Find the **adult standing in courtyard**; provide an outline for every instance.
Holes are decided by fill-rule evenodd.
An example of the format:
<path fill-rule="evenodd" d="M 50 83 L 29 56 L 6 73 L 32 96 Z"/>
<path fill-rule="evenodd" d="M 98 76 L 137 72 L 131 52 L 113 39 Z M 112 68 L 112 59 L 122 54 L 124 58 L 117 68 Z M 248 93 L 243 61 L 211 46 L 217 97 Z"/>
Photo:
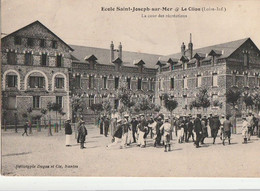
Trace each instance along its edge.
<path fill-rule="evenodd" d="M 206 121 L 207 123 L 207 119 L 205 119 L 205 116 L 201 121 L 202 132 L 201 143 L 202 144 L 204 144 L 204 141 L 207 136 L 208 138 L 207 128 L 206 123 L 207 125 Z"/>
<path fill-rule="evenodd" d="M 198 148 L 200 147 L 199 145 L 200 139 L 201 141 L 202 131 L 201 118 L 201 114 L 197 114 L 197 117 L 194 121 L 194 130 L 196 134 L 196 139 L 195 144 L 197 149 Z"/>
<path fill-rule="evenodd" d="M 106 138 L 108 134 L 110 121 L 108 117 L 104 117 L 104 135 Z"/>
<path fill-rule="evenodd" d="M 224 139 L 223 138 L 223 130 L 224 132 L 223 128 L 223 124 L 225 120 L 225 115 L 222 115 L 220 121 L 220 140 Z"/>
<path fill-rule="evenodd" d="M 133 143 L 136 143 L 136 138 L 137 130 L 138 120 L 137 122 L 135 115 L 132 119 L 131 123 L 132 129 L 132 130 Z"/>
<path fill-rule="evenodd" d="M 77 143 L 80 143 L 79 131 L 80 125 L 81 125 L 83 121 L 83 118 L 82 115 L 76 125 L 76 130 L 78 134 L 77 137 Z"/>
<path fill-rule="evenodd" d="M 66 147 L 70 147 L 71 146 L 71 142 L 72 130 L 70 122 L 71 122 L 69 118 L 67 121 L 66 119 L 65 125 L 65 129 L 66 143 Z"/>
<path fill-rule="evenodd" d="M 194 127 L 193 122 L 193 120 L 190 115 L 188 119 L 188 125 L 187 123 L 188 129 L 188 134 L 187 141 L 188 143 L 191 136 L 193 141 L 194 143 L 194 136 L 193 129 L 194 129 L 193 125 Z"/>
<path fill-rule="evenodd" d="M 148 131 L 148 124 L 142 113 L 140 116 L 141 120 L 140 118 L 140 123 L 138 124 L 139 130 L 138 142 L 138 146 L 141 146 L 139 147 L 144 148 L 146 146 L 145 143 L 145 135 Z"/>
<path fill-rule="evenodd" d="M 228 119 L 231 117 L 227 116 L 226 115 L 226 119 L 223 124 L 223 132 L 224 134 L 222 142 L 224 146 L 225 144 L 225 139 L 228 138 L 228 143 L 231 144 L 230 140 L 231 138 L 231 131 L 232 125 L 230 120 Z"/>
<path fill-rule="evenodd" d="M 213 115 L 215 116 L 212 118 L 212 127 L 211 128 L 213 129 L 211 129 L 213 140 L 213 144 L 215 144 L 215 140 L 217 136 L 219 128 L 220 128 L 221 124 L 221 123 L 218 116 L 217 115 Z"/>
<path fill-rule="evenodd" d="M 160 146 L 161 144 L 161 135 L 160 128 L 163 124 L 161 115 L 160 117 L 159 115 L 157 118 L 156 131 L 156 135 L 155 142 L 154 146 L 156 147 L 157 145 Z"/>
<path fill-rule="evenodd" d="M 87 130 L 85 126 L 85 122 L 83 121 L 82 121 L 79 128 L 79 135 L 80 149 L 82 149 L 87 148 L 84 146 L 85 138 L 86 140 Z"/>

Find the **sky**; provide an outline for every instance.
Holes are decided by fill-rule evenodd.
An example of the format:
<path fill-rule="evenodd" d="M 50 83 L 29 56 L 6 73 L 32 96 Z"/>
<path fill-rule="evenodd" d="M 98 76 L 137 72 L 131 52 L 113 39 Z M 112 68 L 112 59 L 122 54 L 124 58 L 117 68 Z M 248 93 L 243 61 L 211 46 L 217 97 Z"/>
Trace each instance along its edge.
<path fill-rule="evenodd" d="M 260 14 L 259 8 L 260 4 L 259 0 L 187 0 L 1 0 L 1 14 L 2 33 L 8 34 L 16 30 L 37 20 L 41 22 L 62 39 L 69 44 L 103 48 L 109 48 L 111 40 L 113 41 L 116 47 L 122 42 L 123 50 L 164 55 L 168 55 L 180 51 L 180 47 L 183 41 L 187 46 L 191 32 L 194 49 L 249 37 L 260 47 L 260 26 L 259 22 Z M 163 7 L 176 8 L 207 8 L 224 7 L 227 11 L 209 11 L 205 12 L 199 11 L 185 11 L 153 12 L 101 11 L 101 7 L 118 7 L 159 8 Z M 142 15 L 175 14 L 186 14 L 188 18 L 143 18 Z"/>

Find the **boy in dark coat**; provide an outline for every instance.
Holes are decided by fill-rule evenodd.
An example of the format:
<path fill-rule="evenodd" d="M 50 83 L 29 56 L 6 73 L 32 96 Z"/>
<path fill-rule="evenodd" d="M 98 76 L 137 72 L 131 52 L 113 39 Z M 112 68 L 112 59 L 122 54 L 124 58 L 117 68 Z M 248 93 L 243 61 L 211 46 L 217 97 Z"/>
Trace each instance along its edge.
<path fill-rule="evenodd" d="M 81 124 L 79 128 L 79 135 L 80 147 L 81 149 L 86 148 L 84 146 L 85 138 L 87 134 L 87 130 L 85 126 L 85 122 L 83 122 L 85 121 L 81 122 Z"/>
<path fill-rule="evenodd" d="M 24 126 L 24 133 L 22 135 L 23 137 L 25 133 L 27 137 L 28 136 L 27 132 L 28 126 L 28 122 L 26 122 Z"/>
<path fill-rule="evenodd" d="M 196 119 L 194 121 L 194 130 L 196 134 L 196 140 L 195 142 L 196 148 L 199 148 L 199 143 L 201 139 L 202 133 L 202 127 L 201 120 L 201 116 L 202 115 L 198 114 Z"/>

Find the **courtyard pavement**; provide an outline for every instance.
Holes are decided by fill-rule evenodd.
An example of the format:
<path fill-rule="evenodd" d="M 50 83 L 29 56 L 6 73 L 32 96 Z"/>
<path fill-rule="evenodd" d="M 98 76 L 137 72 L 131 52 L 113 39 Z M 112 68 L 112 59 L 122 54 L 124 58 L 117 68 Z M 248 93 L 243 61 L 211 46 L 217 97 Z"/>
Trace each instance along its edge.
<path fill-rule="evenodd" d="M 87 127 L 88 131 L 88 135 L 86 141 L 86 149 L 80 149 L 80 145 L 77 144 L 73 133 L 72 147 L 65 147 L 65 140 L 64 129 L 58 133 L 53 133 L 53 136 L 48 136 L 45 128 L 41 132 L 33 131 L 33 134 L 26 137 L 21 135 L 23 130 L 19 129 L 17 134 L 12 130 L 2 131 L 2 174 L 6 176 L 114 176 L 125 176 L 134 177 L 138 176 L 161 177 L 260 177 L 260 140 L 255 136 L 251 137 L 251 141 L 247 144 L 242 144 L 242 139 L 241 134 L 232 135 L 231 145 L 223 146 L 218 136 L 215 146 L 212 143 L 212 138 L 206 138 L 203 146 L 199 148 L 195 148 L 192 142 L 180 144 L 178 144 L 175 136 L 172 142 L 172 152 L 164 152 L 164 147 L 154 148 L 152 143 L 152 139 L 148 138 L 147 147 L 143 148 L 137 147 L 135 143 L 125 149 L 113 148 L 106 148 L 106 145 L 111 144 L 111 138 L 100 135 L 97 127 L 91 125 Z"/>

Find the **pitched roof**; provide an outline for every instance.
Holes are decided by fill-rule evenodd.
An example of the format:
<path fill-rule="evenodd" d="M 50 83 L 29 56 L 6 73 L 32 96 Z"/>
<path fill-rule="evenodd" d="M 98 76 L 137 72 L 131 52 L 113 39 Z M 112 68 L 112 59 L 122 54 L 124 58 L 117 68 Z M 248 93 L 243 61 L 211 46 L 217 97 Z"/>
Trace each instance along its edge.
<path fill-rule="evenodd" d="M 195 53 L 204 54 L 208 54 L 213 50 L 219 52 L 221 51 L 223 54 L 218 58 L 227 58 L 236 50 L 243 44 L 248 40 L 251 38 L 244 38 L 246 39 L 242 39 L 225 43 L 209 46 L 201 48 L 195 49 L 193 51 L 193 55 L 197 54 Z M 181 58 L 181 53 L 175 53 L 177 54 L 172 54 L 161 58 L 164 60 L 168 60 L 170 58 Z"/>
<path fill-rule="evenodd" d="M 2 39 L 6 39 L 4 38 L 11 36 L 16 33 L 27 28 L 31 27 L 33 25 L 38 24 L 40 25 L 44 28 L 54 36 L 62 42 L 72 51 L 74 50 L 66 43 L 61 39 L 54 33 L 39 21 L 37 20 L 33 22 L 13 32 L 9 34 L 2 38 Z"/>
<path fill-rule="evenodd" d="M 114 64 L 110 62 L 110 49 L 99 48 L 82 46 L 74 45 L 70 45 L 74 50 L 71 54 L 73 59 L 76 61 L 83 62 L 87 62 L 83 59 L 88 55 L 92 55 L 93 53 L 97 59 L 97 63 L 107 65 L 114 65 Z M 156 63 L 161 55 L 150 54 L 144 53 L 136 52 L 124 51 L 123 49 L 122 56 L 123 65 L 133 67 L 138 67 L 134 65 L 136 59 L 137 60 L 142 60 L 145 64 L 144 66 L 147 68 L 151 68 L 155 69 L 157 68 Z M 117 53 L 115 53 L 115 58 L 117 55 Z"/>

